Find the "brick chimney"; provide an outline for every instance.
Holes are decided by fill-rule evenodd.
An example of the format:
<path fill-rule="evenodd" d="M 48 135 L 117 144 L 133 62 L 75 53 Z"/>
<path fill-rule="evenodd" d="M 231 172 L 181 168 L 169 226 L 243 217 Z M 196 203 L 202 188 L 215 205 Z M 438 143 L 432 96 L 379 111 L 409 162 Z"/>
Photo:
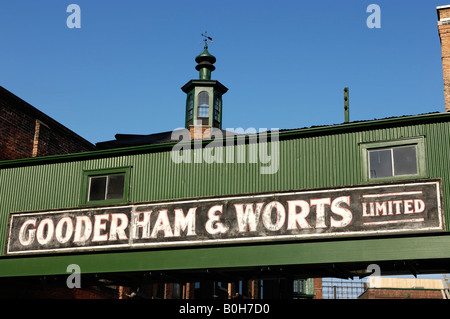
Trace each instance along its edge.
<path fill-rule="evenodd" d="M 442 53 L 443 78 L 444 86 L 445 111 L 450 113 L 450 5 L 443 6 L 437 6 L 438 24 L 438 29 L 440 38 Z"/>

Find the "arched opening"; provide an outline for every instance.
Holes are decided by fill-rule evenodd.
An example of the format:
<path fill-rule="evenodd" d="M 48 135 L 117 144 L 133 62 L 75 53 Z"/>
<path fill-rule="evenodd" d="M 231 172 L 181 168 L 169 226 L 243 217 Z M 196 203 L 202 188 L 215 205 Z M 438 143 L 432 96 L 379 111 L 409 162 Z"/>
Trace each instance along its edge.
<path fill-rule="evenodd" d="M 209 111 L 209 94 L 205 91 L 203 91 L 199 93 L 198 98 L 198 117 L 200 124 L 204 125 L 208 125 Z"/>

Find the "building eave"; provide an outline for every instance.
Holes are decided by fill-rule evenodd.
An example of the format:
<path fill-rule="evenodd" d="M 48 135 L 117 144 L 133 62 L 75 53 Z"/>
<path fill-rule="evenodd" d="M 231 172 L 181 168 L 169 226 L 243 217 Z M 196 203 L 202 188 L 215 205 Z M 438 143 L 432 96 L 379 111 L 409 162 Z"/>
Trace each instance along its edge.
<path fill-rule="evenodd" d="M 219 91 L 223 94 L 227 92 L 228 88 L 226 87 L 218 81 L 216 80 L 191 80 L 182 87 L 181 86 L 181 90 L 187 94 L 188 93 L 195 87 L 197 86 L 216 87 L 217 87 Z"/>
<path fill-rule="evenodd" d="M 361 130 L 376 129 L 385 127 L 396 126 L 414 125 L 419 123 L 450 122 L 450 112 L 437 112 L 418 115 L 414 115 L 362 121 L 358 121 L 346 123 L 294 129 L 285 129 L 278 131 L 280 140 L 287 139 L 300 138 L 310 136 L 318 136 L 328 134 L 337 134 Z M 17 167 L 80 160 L 128 155 L 132 154 L 168 151 L 172 150 L 175 145 L 182 142 L 177 141 L 173 141 L 155 144 L 141 145 L 77 153 L 29 158 L 12 160 L 0 161 L 0 168 Z M 207 145 L 213 141 L 219 145 L 229 145 L 221 142 L 230 139 L 245 139 L 249 136 L 244 134 L 220 139 L 206 139 L 201 141 L 202 145 Z M 189 144 L 195 141 L 188 142 L 183 142 Z"/>

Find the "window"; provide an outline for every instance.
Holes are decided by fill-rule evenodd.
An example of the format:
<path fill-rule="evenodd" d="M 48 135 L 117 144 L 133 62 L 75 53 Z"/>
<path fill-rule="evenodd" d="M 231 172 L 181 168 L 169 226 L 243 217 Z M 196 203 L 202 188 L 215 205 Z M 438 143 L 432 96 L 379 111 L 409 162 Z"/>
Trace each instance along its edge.
<path fill-rule="evenodd" d="M 120 174 L 116 175 L 95 176 L 89 177 L 89 186 L 88 201 L 108 200 L 113 199 L 119 199 L 123 198 L 124 190 L 125 174 Z"/>
<path fill-rule="evenodd" d="M 203 91 L 199 93 L 198 98 L 198 117 L 201 118 L 208 118 L 209 116 L 209 95 L 207 92 Z"/>
<path fill-rule="evenodd" d="M 369 151 L 369 168 L 370 178 L 378 178 L 396 176 L 417 174 L 418 170 L 417 169 L 416 146 L 406 146 L 404 147 L 395 147 L 386 149 L 374 150 Z"/>
<path fill-rule="evenodd" d="M 128 200 L 128 196 L 129 174 L 130 168 L 119 168 L 117 169 L 112 169 L 89 171 L 84 171 L 83 193 L 82 204 L 103 204 L 124 202 Z"/>
<path fill-rule="evenodd" d="M 425 173 L 424 155 L 423 138 L 415 138 L 396 141 L 369 143 L 362 145 L 364 165 L 363 164 L 365 180 L 384 179 L 419 177 L 424 177 Z"/>
<path fill-rule="evenodd" d="M 188 97 L 187 108 L 187 121 L 188 121 L 192 120 L 193 116 L 193 104 L 194 106 L 193 95 L 191 94 L 190 93 Z"/>
<path fill-rule="evenodd" d="M 219 116 L 220 110 L 220 98 L 217 94 L 215 97 L 214 106 L 214 120 L 218 122 L 219 122 L 220 118 Z"/>

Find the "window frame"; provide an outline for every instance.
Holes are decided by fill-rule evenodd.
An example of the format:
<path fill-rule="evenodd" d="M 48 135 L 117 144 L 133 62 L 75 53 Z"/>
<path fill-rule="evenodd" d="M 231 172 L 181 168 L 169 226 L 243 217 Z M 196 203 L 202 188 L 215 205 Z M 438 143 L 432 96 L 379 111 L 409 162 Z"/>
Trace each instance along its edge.
<path fill-rule="evenodd" d="M 426 169 L 425 156 L 424 137 L 407 138 L 395 140 L 360 143 L 361 148 L 362 168 L 362 175 L 363 181 L 370 182 L 380 182 L 397 180 L 402 179 L 418 179 L 427 177 Z M 370 176 L 370 164 L 369 151 L 389 149 L 400 147 L 406 147 L 408 146 L 416 146 L 416 152 L 417 174 L 412 174 L 398 175 L 386 177 L 372 178 Z"/>
<path fill-rule="evenodd" d="M 204 91 L 199 92 L 197 96 L 198 100 L 197 113 L 197 118 L 201 118 L 206 119 L 204 118 L 209 118 L 210 110 L 210 96 L 208 92 L 203 90 Z M 207 99 L 206 98 L 207 103 L 206 106 L 203 104 L 201 104 L 200 98 L 202 94 L 206 95 Z M 207 110 L 207 112 L 202 112 L 202 110 Z M 206 116 L 202 116 L 205 115 L 202 113 L 206 113 Z"/>
<path fill-rule="evenodd" d="M 81 198 L 81 205 L 87 205 L 92 206 L 105 205 L 129 202 L 130 178 L 131 171 L 131 167 L 120 167 L 118 168 L 99 169 L 93 170 L 84 170 L 83 173 L 82 183 Z M 122 198 L 114 199 L 97 200 L 93 201 L 89 201 L 90 183 L 90 178 L 93 177 L 111 176 L 114 175 L 125 175 L 124 182 L 124 190 Z"/>
<path fill-rule="evenodd" d="M 221 97 L 219 94 L 215 94 L 213 106 L 213 120 L 220 124 L 221 120 L 221 116 L 220 118 L 221 110 Z"/>
<path fill-rule="evenodd" d="M 186 101 L 187 109 L 187 114 L 186 116 L 187 122 L 192 121 L 194 117 L 194 98 L 193 93 L 189 93 L 187 97 L 187 103 Z"/>

